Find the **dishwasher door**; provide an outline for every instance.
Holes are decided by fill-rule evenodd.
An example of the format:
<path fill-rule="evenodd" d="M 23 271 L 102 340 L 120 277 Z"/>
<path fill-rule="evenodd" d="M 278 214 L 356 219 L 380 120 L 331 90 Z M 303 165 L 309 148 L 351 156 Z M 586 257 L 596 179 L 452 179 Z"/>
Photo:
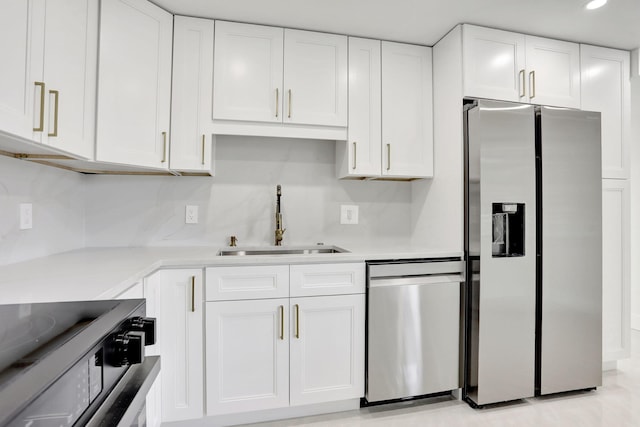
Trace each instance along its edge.
<path fill-rule="evenodd" d="M 459 375 L 460 339 L 460 295 L 462 276 L 459 274 L 388 278 L 375 278 L 370 276 L 368 286 L 368 323 L 366 399 L 368 403 L 407 398 L 453 390 L 460 387 Z"/>

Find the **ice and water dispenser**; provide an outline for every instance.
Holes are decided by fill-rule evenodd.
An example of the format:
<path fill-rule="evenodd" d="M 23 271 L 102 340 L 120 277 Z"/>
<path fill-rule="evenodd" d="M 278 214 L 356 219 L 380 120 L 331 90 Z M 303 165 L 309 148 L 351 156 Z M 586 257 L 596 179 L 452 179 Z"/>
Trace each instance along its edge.
<path fill-rule="evenodd" d="M 525 255 L 525 207 L 524 203 L 513 203 L 501 202 L 492 204 L 492 257 L 521 257 Z"/>

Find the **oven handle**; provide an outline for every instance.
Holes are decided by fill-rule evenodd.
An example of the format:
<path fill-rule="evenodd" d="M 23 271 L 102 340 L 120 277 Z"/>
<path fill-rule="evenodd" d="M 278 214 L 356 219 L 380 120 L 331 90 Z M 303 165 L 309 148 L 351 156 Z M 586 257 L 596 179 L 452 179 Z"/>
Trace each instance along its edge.
<path fill-rule="evenodd" d="M 130 427 L 141 409 L 145 404 L 146 397 L 160 370 L 160 356 L 146 356 L 143 363 L 132 365 L 123 376 L 103 403 L 86 425 L 88 427 L 116 427 Z"/>

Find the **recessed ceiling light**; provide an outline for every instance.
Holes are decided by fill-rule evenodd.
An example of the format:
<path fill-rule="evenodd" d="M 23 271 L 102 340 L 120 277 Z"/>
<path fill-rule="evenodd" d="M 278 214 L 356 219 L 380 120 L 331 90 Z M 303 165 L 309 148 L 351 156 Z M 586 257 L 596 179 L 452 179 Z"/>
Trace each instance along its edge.
<path fill-rule="evenodd" d="M 586 5 L 586 9 L 591 10 L 599 8 L 603 6 L 607 3 L 607 0 L 592 0 Z"/>

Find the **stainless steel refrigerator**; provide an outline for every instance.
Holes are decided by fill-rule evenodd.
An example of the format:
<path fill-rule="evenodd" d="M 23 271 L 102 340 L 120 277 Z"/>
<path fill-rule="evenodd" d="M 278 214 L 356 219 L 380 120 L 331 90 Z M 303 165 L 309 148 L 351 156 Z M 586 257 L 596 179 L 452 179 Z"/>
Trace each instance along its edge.
<path fill-rule="evenodd" d="M 473 406 L 477 406 L 560 392 L 594 388 L 602 384 L 602 239 L 600 113 L 568 109 L 484 100 L 477 100 L 465 105 L 465 254 L 467 258 L 464 397 Z"/>

